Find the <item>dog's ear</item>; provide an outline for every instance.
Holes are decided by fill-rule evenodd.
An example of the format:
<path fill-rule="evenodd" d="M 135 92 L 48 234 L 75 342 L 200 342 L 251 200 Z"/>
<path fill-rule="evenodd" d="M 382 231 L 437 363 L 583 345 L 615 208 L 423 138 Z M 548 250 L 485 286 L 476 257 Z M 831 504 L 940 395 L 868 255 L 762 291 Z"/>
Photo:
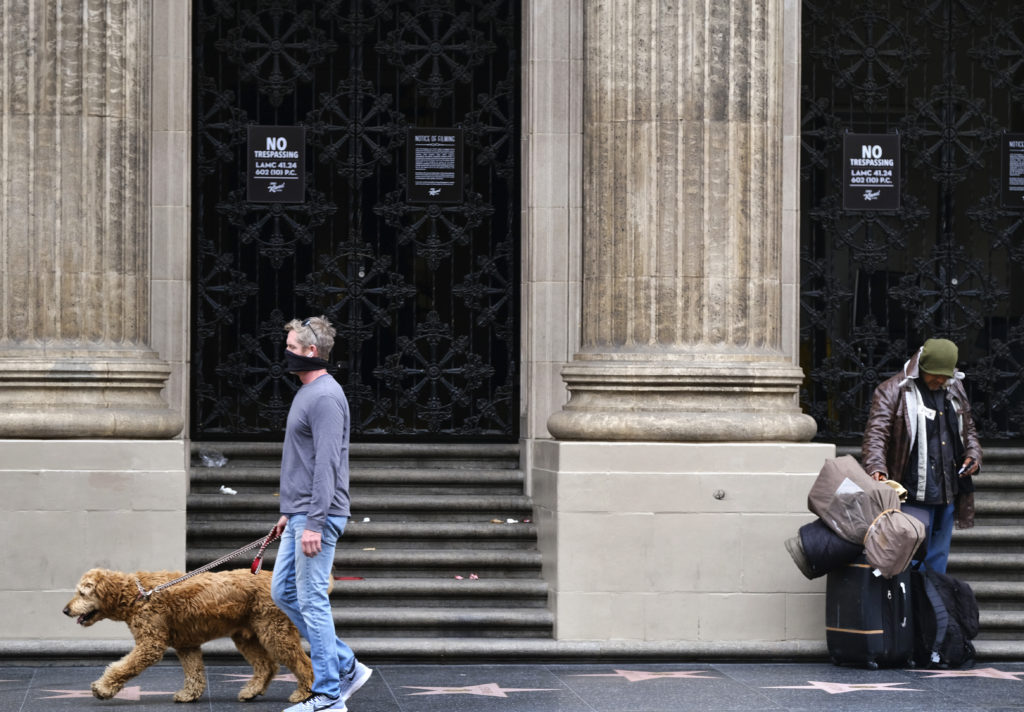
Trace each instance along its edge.
<path fill-rule="evenodd" d="M 98 569 L 91 569 L 82 575 L 76 587 L 76 591 L 82 595 L 90 595 L 94 592 L 99 575 L 102 572 Z"/>
<path fill-rule="evenodd" d="M 97 597 L 106 600 L 113 600 L 121 594 L 123 588 L 128 585 L 128 577 L 122 572 L 107 570 L 101 570 L 95 578 L 95 584 Z"/>

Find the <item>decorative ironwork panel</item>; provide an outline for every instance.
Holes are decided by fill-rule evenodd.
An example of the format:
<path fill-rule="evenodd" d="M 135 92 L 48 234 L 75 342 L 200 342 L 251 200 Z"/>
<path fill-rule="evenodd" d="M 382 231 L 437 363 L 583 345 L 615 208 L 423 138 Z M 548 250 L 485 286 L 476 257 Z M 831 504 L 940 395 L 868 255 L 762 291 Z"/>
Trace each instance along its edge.
<path fill-rule="evenodd" d="M 1000 135 L 1024 130 L 1024 6 L 1010 0 L 871 0 L 859 4 L 835 0 L 804 0 L 803 11 L 802 142 L 801 171 L 801 362 L 808 376 L 801 396 L 806 410 L 817 419 L 821 440 L 859 443 L 875 385 L 902 368 L 904 361 L 927 337 L 946 337 L 957 342 L 982 438 L 1011 441 L 1024 435 L 1024 271 L 1024 211 L 1000 207 Z M 901 209 L 893 212 L 843 211 L 840 184 L 843 133 L 900 133 L 902 154 Z"/>
<path fill-rule="evenodd" d="M 354 436 L 363 439 L 515 439 L 518 426 L 518 155 L 520 6 L 517 0 L 198 0 L 193 4 L 194 38 L 192 437 L 199 440 L 281 438 L 288 407 L 298 383 L 284 368 L 285 323 L 292 318 L 326 313 L 338 331 L 330 362 L 351 403 Z M 305 203 L 246 202 L 246 138 L 248 125 L 305 126 L 307 167 Z M 406 134 L 408 128 L 462 128 L 464 200 L 457 204 L 411 204 L 407 198 Z"/>

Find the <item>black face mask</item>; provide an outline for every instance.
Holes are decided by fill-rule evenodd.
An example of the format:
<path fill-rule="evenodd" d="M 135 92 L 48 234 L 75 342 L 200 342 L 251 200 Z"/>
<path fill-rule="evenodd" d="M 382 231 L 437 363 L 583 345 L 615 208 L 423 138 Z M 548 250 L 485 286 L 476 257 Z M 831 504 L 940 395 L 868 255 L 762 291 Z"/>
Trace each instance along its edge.
<path fill-rule="evenodd" d="M 287 366 L 287 370 L 292 373 L 314 371 L 328 368 L 330 364 L 326 361 L 316 357 L 302 356 L 286 350 L 285 355 Z"/>

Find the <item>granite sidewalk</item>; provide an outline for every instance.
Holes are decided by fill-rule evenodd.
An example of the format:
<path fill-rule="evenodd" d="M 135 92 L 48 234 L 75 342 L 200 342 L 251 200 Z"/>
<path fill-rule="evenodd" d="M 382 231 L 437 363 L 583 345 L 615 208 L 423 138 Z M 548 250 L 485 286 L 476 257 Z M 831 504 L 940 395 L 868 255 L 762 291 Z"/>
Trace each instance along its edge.
<path fill-rule="evenodd" d="M 876 671 L 834 666 L 828 663 L 639 663 L 431 665 L 427 664 L 382 664 L 375 667 L 373 678 L 348 702 L 350 712 L 709 712 L 779 710 L 816 712 L 820 710 L 867 711 L 890 710 L 944 712 L 1024 710 L 1024 662 L 982 662 L 972 669 L 959 671 L 885 669 Z M 238 665 L 207 665 L 208 690 L 200 701 L 187 705 L 173 703 L 172 694 L 182 685 L 183 675 L 172 655 L 130 682 L 114 700 L 102 701 L 92 698 L 89 684 L 103 673 L 103 665 L 0 665 L 0 711 L 5 712 L 172 712 L 276 712 L 288 706 L 286 699 L 294 687 L 286 671 L 272 682 L 266 695 L 246 704 L 234 698 L 248 676 L 248 668 Z"/>

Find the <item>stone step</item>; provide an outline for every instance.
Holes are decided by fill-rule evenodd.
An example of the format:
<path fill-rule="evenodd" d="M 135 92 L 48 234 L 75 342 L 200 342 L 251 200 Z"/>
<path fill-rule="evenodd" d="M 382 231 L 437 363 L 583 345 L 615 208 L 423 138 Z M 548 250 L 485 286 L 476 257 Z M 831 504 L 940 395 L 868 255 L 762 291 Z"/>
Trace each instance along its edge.
<path fill-rule="evenodd" d="M 503 494 L 471 495 L 396 494 L 375 495 L 371 494 L 353 493 L 351 501 L 352 516 L 356 519 L 356 511 L 360 517 L 377 512 L 407 512 L 430 513 L 443 516 L 447 512 L 491 512 L 496 516 L 502 513 L 513 513 L 527 517 L 532 516 L 532 502 L 528 496 Z M 187 511 L 192 514 L 206 512 L 223 513 L 237 511 L 279 511 L 278 498 L 271 495 L 258 495 L 190 494 L 187 498 Z"/>
<path fill-rule="evenodd" d="M 525 607 L 546 609 L 548 589 L 545 582 L 535 579 L 472 579 L 465 578 L 461 579 L 345 579 L 336 581 L 331 595 L 332 599 L 344 607 L 355 605 L 385 608 L 403 605 L 422 608 L 431 607 L 453 607 L 457 608 L 491 606 L 508 609 Z"/>
<path fill-rule="evenodd" d="M 494 469 L 518 469 L 520 455 L 518 443 L 487 443 L 475 444 L 457 443 L 441 444 L 419 443 L 377 443 L 357 442 L 350 445 L 350 465 L 355 469 L 372 467 Z M 212 455 L 225 458 L 227 463 L 237 467 L 257 466 L 268 467 L 279 466 L 281 457 L 281 443 L 254 442 L 250 443 L 226 442 L 192 442 L 191 453 L 194 470 L 206 467 L 203 455 Z"/>
<path fill-rule="evenodd" d="M 531 521 L 493 519 L 485 522 L 477 521 L 465 522 L 461 521 L 443 522 L 417 520 L 402 522 L 390 520 L 374 521 L 350 520 L 346 526 L 340 546 L 356 538 L 403 539 L 427 540 L 434 539 L 462 539 L 466 538 L 512 540 L 524 539 L 536 542 L 537 528 Z M 201 520 L 189 520 L 189 532 L 195 539 L 222 542 L 238 542 L 230 548 L 237 548 L 267 535 L 269 529 L 264 522 L 238 521 L 213 518 Z"/>
<path fill-rule="evenodd" d="M 954 546 L 949 557 L 948 573 L 969 583 L 972 587 L 983 582 L 1015 582 L 1024 581 L 1024 553 L 1002 553 L 990 551 L 964 551 Z"/>
<path fill-rule="evenodd" d="M 537 548 L 537 531 L 535 525 L 527 522 L 509 523 L 504 519 L 484 522 L 438 521 L 381 521 L 374 522 L 350 521 L 338 546 L 342 548 L 365 547 L 418 549 L 429 548 Z M 225 552 L 235 550 L 267 534 L 266 522 L 256 524 L 249 522 L 214 519 L 203 521 L 190 519 L 188 527 L 188 544 L 209 547 L 219 546 Z"/>
<path fill-rule="evenodd" d="M 1019 525 L 1009 526 L 992 526 L 979 524 L 969 529 L 953 530 L 953 540 L 959 543 L 994 543 L 1024 541 L 1024 526 Z"/>
<path fill-rule="evenodd" d="M 977 640 L 981 641 L 996 640 L 1019 640 L 1024 639 L 1024 609 L 998 609 L 982 608 L 980 606 L 980 632 Z"/>
<path fill-rule="evenodd" d="M 976 490 L 980 493 L 986 493 L 990 491 L 1002 492 L 1007 491 L 1013 494 L 1020 495 L 1020 490 L 1024 490 L 1024 469 L 1020 469 L 1016 466 L 1011 468 L 1001 466 L 995 469 L 991 469 L 986 465 L 985 471 L 974 479 Z"/>
<path fill-rule="evenodd" d="M 1016 525 L 996 525 L 987 520 L 978 518 L 976 526 L 972 528 L 963 530 L 954 530 L 953 534 L 951 550 L 961 553 L 1024 553 L 1024 526 Z"/>
<path fill-rule="evenodd" d="M 1014 604 L 1020 602 L 1020 608 L 1024 610 L 1024 581 L 970 581 L 969 583 L 979 603 L 991 604 L 1005 601 Z"/>
<path fill-rule="evenodd" d="M 419 550 L 399 549 L 355 550 L 342 547 L 335 552 L 335 570 L 337 575 L 384 578 L 422 577 L 446 579 L 461 575 L 467 578 L 473 573 L 485 578 L 510 578 L 539 577 L 542 556 L 535 550 L 506 550 L 428 549 Z M 222 556 L 224 551 L 189 546 L 186 556 L 186 565 L 190 571 Z M 272 570 L 276 557 L 276 551 L 269 548 L 264 557 L 264 567 Z M 252 559 L 239 558 L 239 567 L 248 566 Z"/>
<path fill-rule="evenodd" d="M 452 636 L 472 638 L 487 637 L 551 637 L 554 616 L 547 610 L 539 608 L 427 608 L 406 607 L 398 609 L 347 605 L 333 608 L 333 614 L 336 628 L 343 640 L 346 636 L 404 637 L 447 637 Z"/>
<path fill-rule="evenodd" d="M 980 519 L 987 516 L 1017 517 L 1024 514 L 1024 496 L 1012 496 L 1005 493 L 998 493 L 987 494 L 977 493 L 975 497 L 975 506 L 976 516 Z"/>
<path fill-rule="evenodd" d="M 411 489 L 436 494 L 473 494 L 483 491 L 493 494 L 519 495 L 523 493 L 524 479 L 523 471 L 510 469 L 396 468 L 385 467 L 365 468 L 353 467 L 350 476 L 350 487 L 361 494 L 400 494 Z M 239 467 L 229 466 L 222 468 L 194 468 L 191 477 L 191 494 L 220 494 L 220 486 L 226 486 L 243 495 L 260 494 L 277 494 L 280 478 L 280 467 Z"/>

